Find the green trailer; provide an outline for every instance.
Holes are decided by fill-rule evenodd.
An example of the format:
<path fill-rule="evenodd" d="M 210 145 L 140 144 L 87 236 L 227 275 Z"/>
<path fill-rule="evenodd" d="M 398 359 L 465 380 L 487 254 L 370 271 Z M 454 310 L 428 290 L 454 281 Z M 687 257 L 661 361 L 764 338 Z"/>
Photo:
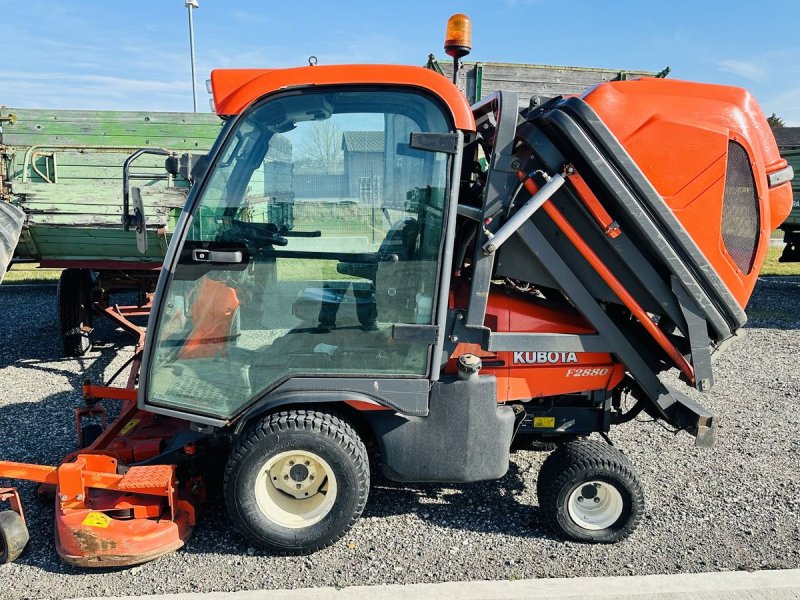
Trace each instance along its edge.
<path fill-rule="evenodd" d="M 0 119 L 0 282 L 10 261 L 36 261 L 43 267 L 63 268 L 58 291 L 61 332 L 66 355 L 80 355 L 89 348 L 89 334 L 97 306 L 109 306 L 109 295 L 122 291 L 137 291 L 139 300 L 129 313 L 143 312 L 153 288 L 172 232 L 188 193 L 191 175 L 165 171 L 165 156 L 205 155 L 219 133 L 221 122 L 215 114 L 55 110 L 1 108 Z M 129 187 L 139 188 L 148 236 L 147 247 L 139 251 L 136 236 L 123 227 L 123 165 L 130 156 L 141 149 L 147 149 L 131 166 Z"/>
<path fill-rule="evenodd" d="M 202 114 L 10 109 L 0 111 L 0 118 L 6 117 L 0 141 L 2 199 L 24 211 L 24 222 L 15 254 L 16 259 L 33 259 L 45 265 L 72 268 L 97 268 L 103 265 L 128 268 L 149 268 L 160 264 L 172 229 L 185 200 L 189 184 L 185 178 L 167 173 L 164 168 L 164 155 L 143 155 L 135 165 L 136 179 L 131 183 L 140 188 L 148 227 L 152 232 L 147 250 L 144 254 L 137 252 L 135 236 L 124 231 L 122 224 L 123 186 L 123 162 L 135 151 L 144 148 L 172 153 L 206 154 L 219 132 L 220 120 L 215 114 Z"/>
<path fill-rule="evenodd" d="M 790 215 L 780 227 L 784 234 L 785 247 L 779 260 L 781 262 L 800 262 L 800 177 L 795 177 L 792 183 L 793 193 L 793 206 Z M 782 157 L 786 159 L 793 168 L 795 173 L 800 173 L 800 127 L 786 127 L 773 129 L 774 134 Z"/>

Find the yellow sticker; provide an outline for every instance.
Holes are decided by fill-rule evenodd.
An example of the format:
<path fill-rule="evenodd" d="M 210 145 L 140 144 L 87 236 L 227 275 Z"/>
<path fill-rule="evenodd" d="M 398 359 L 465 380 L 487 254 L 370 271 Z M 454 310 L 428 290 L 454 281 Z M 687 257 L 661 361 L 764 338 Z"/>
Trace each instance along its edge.
<path fill-rule="evenodd" d="M 123 436 L 127 434 L 132 430 L 140 423 L 140 419 L 131 419 L 123 428 L 120 432 L 119 436 Z"/>
<path fill-rule="evenodd" d="M 533 428 L 555 428 L 555 417 L 534 417 L 533 422 Z"/>
<path fill-rule="evenodd" d="M 107 528 L 112 521 L 112 519 L 106 515 L 102 513 L 96 512 L 90 512 L 84 520 L 82 524 L 86 526 L 100 528 Z"/>

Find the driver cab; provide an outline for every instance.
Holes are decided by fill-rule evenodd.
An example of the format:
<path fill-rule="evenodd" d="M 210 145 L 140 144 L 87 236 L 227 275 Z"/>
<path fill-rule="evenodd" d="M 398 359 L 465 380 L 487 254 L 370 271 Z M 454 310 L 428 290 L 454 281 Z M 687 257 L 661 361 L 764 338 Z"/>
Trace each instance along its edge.
<path fill-rule="evenodd" d="M 413 133 L 454 133 L 451 115 L 438 98 L 417 88 L 394 86 L 310 87 L 273 93 L 228 121 L 213 156 L 211 167 L 192 194 L 173 242 L 171 274 L 164 276 L 149 341 L 146 404 L 226 420 L 290 378 L 344 376 L 424 378 L 430 376 L 434 346 L 424 342 L 399 340 L 393 334 L 395 324 L 434 325 L 447 209 L 449 154 L 412 147 Z"/>

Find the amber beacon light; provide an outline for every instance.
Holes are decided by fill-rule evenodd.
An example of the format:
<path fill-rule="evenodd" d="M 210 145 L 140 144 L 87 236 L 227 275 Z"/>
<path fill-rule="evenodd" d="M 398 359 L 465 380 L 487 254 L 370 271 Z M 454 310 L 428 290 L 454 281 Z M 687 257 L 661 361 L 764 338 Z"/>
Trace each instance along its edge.
<path fill-rule="evenodd" d="M 453 15 L 448 19 L 444 49 L 446 53 L 453 58 L 458 59 L 470 53 L 471 49 L 471 22 L 468 16 L 464 14 L 459 13 Z"/>

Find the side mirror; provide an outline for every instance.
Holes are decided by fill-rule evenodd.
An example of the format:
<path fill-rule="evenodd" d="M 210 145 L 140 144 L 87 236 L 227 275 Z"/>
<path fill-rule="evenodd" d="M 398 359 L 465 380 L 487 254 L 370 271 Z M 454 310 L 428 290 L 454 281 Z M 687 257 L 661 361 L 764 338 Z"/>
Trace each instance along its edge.
<path fill-rule="evenodd" d="M 148 245 L 147 238 L 147 233 L 144 208 L 140 188 L 136 187 L 132 187 L 130 191 L 133 205 L 133 212 L 131 225 L 135 228 L 137 239 L 137 248 L 141 254 L 146 254 Z"/>

